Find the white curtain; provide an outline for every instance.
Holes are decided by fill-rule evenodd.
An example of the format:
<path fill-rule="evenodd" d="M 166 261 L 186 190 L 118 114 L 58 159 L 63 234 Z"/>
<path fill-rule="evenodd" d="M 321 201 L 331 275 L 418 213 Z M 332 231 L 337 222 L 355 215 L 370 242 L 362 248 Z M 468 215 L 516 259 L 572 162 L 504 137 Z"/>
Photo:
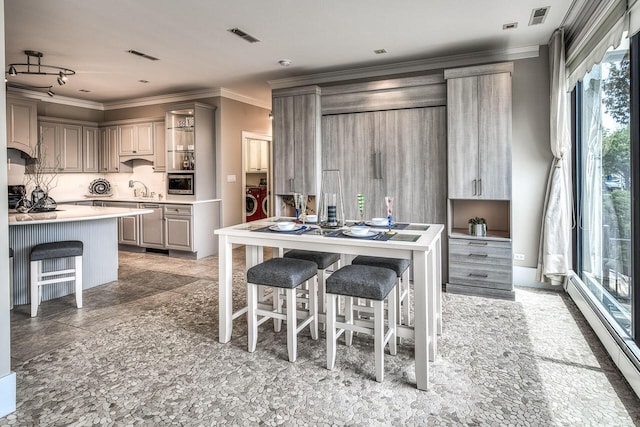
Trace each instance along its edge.
<path fill-rule="evenodd" d="M 549 43 L 551 91 L 550 126 L 550 147 L 554 157 L 548 181 L 542 220 L 540 243 L 538 258 L 537 280 L 555 285 L 562 285 L 569 269 L 570 261 L 571 233 L 572 222 L 571 213 L 571 184 L 569 163 L 570 151 L 570 139 L 568 117 L 568 109 L 566 82 L 566 74 L 563 30 L 559 29 L 554 32 Z"/>

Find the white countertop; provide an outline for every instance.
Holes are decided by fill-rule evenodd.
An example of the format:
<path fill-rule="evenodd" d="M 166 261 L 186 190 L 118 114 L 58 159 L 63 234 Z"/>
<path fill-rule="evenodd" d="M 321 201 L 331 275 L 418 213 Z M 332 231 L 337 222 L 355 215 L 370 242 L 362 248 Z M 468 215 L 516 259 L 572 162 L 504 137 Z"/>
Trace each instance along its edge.
<path fill-rule="evenodd" d="M 124 197 L 113 196 L 103 197 L 90 195 L 83 198 L 75 198 L 59 200 L 57 198 L 58 203 L 71 203 L 85 201 L 94 201 L 117 202 L 155 203 L 156 204 L 181 204 L 190 205 L 214 202 L 218 202 L 222 199 L 189 200 L 176 200 L 170 199 L 168 200 L 164 198 L 161 200 L 156 198 Z"/>
<path fill-rule="evenodd" d="M 49 212 L 33 213 L 9 213 L 9 226 L 67 222 L 87 221 L 114 218 L 152 213 L 154 211 L 147 209 L 121 208 L 111 207 L 80 206 L 72 205 L 59 204 L 57 210 Z"/>

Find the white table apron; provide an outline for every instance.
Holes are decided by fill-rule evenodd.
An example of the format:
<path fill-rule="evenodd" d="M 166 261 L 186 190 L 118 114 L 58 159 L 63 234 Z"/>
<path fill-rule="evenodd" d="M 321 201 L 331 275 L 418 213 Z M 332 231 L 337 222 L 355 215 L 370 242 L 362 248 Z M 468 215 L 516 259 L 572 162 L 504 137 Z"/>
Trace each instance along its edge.
<path fill-rule="evenodd" d="M 400 326 L 398 336 L 414 339 L 416 381 L 418 389 L 427 390 L 429 383 L 429 362 L 434 361 L 437 353 L 437 336 L 442 330 L 441 307 L 441 234 L 444 226 L 437 224 L 430 225 L 427 231 L 406 230 L 399 233 L 422 235 L 417 242 L 381 241 L 317 236 L 305 234 L 301 235 L 282 233 L 254 232 L 248 229 L 246 224 L 215 230 L 219 237 L 219 342 L 225 343 L 231 340 L 233 319 L 246 313 L 246 307 L 234 313 L 232 307 L 232 288 L 233 284 L 232 265 L 232 249 L 234 244 L 245 245 L 247 269 L 262 261 L 262 247 L 268 247 L 331 252 L 352 255 L 365 255 L 391 257 L 412 259 L 414 291 L 414 327 Z M 269 226 L 270 222 L 262 220 L 260 224 Z"/>

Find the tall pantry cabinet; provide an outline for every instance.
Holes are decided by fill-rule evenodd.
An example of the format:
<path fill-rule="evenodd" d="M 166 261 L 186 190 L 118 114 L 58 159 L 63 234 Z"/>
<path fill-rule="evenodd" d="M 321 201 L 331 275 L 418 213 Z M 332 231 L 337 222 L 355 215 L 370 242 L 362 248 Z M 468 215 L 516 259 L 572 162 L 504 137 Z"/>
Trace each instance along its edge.
<path fill-rule="evenodd" d="M 513 69 L 513 63 L 494 64 L 445 70 L 444 76 L 447 81 L 448 163 L 448 219 L 449 249 L 449 274 L 448 291 L 510 299 L 514 299 L 512 273 L 511 206 L 511 141 L 512 131 L 511 76 Z M 476 235 L 468 226 L 469 218 L 484 217 L 487 223 L 486 235 Z"/>

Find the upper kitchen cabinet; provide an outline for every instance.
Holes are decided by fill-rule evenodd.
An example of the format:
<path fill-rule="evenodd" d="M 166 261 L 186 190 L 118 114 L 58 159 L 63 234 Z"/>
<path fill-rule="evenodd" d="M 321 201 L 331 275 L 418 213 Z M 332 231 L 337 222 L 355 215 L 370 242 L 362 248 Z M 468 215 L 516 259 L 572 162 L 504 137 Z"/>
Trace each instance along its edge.
<path fill-rule="evenodd" d="M 166 171 L 166 129 L 164 120 L 153 122 L 153 136 L 155 143 L 154 165 L 153 168 L 155 172 L 162 172 Z"/>
<path fill-rule="evenodd" d="M 150 121 L 145 123 L 140 123 L 124 125 L 119 125 L 119 156 L 135 156 L 154 155 L 153 125 Z"/>
<path fill-rule="evenodd" d="M 450 199 L 468 199 L 509 200 L 511 196 L 511 127 L 512 117 L 511 94 L 511 74 L 513 70 L 513 63 L 495 64 L 454 69 L 444 71 L 447 82 L 448 144 L 448 194 Z"/>
<path fill-rule="evenodd" d="M 216 149 L 214 121 L 215 107 L 200 103 L 187 103 L 168 108 L 165 119 L 166 131 L 166 168 L 169 173 L 174 172 L 193 173 L 195 190 L 193 195 L 173 195 L 172 197 L 184 197 L 199 200 L 214 199 L 216 194 L 216 161 L 215 157 Z"/>
<path fill-rule="evenodd" d="M 37 109 L 37 102 L 24 99 L 9 97 L 8 95 L 7 100 L 7 147 L 20 150 L 31 156 L 37 156 L 38 132 Z"/>
<path fill-rule="evenodd" d="M 99 158 L 100 138 L 99 129 L 94 126 L 83 126 L 82 133 L 83 131 L 83 151 L 82 168 L 83 172 L 99 172 Z"/>
<path fill-rule="evenodd" d="M 43 165 L 43 170 L 47 171 L 64 172 L 83 172 L 83 137 L 82 126 L 77 124 L 63 123 L 57 123 L 41 120 L 40 123 L 40 142 L 38 150 L 38 157 Z"/>
<path fill-rule="evenodd" d="M 272 106 L 273 122 L 273 172 L 275 193 L 279 195 L 286 195 L 294 192 L 315 195 L 319 193 L 321 121 L 320 90 L 319 86 L 310 86 L 288 89 L 274 90 Z"/>
<path fill-rule="evenodd" d="M 119 131 L 118 126 L 112 124 L 111 126 L 101 127 L 99 131 L 100 136 L 99 157 L 100 172 L 105 173 L 132 172 L 132 166 L 120 162 L 119 151 Z"/>
<path fill-rule="evenodd" d="M 269 166 L 269 142 L 265 140 L 251 139 L 247 139 L 247 157 L 246 172 L 268 172 Z"/>

